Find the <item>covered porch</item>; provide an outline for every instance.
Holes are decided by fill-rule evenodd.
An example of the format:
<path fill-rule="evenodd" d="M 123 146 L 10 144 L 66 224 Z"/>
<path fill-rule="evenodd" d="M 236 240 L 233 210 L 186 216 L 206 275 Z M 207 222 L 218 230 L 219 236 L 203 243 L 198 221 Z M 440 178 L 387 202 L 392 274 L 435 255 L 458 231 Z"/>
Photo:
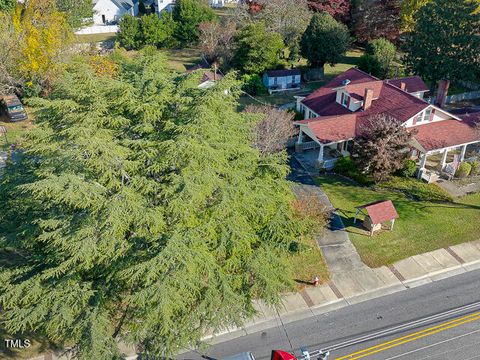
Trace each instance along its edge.
<path fill-rule="evenodd" d="M 419 150 L 414 150 L 411 157 L 416 160 L 418 169 L 417 177 L 428 182 L 435 182 L 441 178 L 449 180 L 453 178 L 460 163 L 464 161 L 471 162 L 480 160 L 480 141 L 431 150 L 427 151 L 423 149 Z"/>
<path fill-rule="evenodd" d="M 300 130 L 298 139 L 295 145 L 296 157 L 301 160 L 304 165 L 312 169 L 318 170 L 319 169 L 331 170 L 339 158 L 343 157 L 350 156 L 350 152 L 353 145 L 353 139 L 348 139 L 334 142 L 322 143 L 315 138 L 310 136 L 301 129 Z"/>

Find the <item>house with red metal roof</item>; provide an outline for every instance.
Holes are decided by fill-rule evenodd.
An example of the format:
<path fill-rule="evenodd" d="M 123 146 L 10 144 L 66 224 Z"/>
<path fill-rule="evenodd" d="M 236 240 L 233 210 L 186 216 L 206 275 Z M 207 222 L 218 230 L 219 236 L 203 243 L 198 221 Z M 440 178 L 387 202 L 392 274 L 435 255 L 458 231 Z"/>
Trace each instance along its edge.
<path fill-rule="evenodd" d="M 477 154 L 480 149 L 480 135 L 475 127 L 480 118 L 474 114 L 462 115 L 455 115 L 438 106 L 428 103 L 424 98 L 428 88 L 421 78 L 416 76 L 390 80 L 380 80 L 356 68 L 352 68 L 341 74 L 325 85 L 306 97 L 297 97 L 296 109 L 303 114 L 304 119 L 295 123 L 300 127 L 296 148 L 298 152 L 311 151 L 316 152 L 316 162 L 319 167 L 328 169 L 332 168 L 339 157 L 349 155 L 355 139 L 358 135 L 364 121 L 374 116 L 384 114 L 392 117 L 407 128 L 416 130 L 411 151 L 412 158 L 418 160 L 419 176 L 427 173 L 427 169 L 442 171 L 462 161 L 468 156 Z M 430 164 L 437 158 L 437 165 Z"/>

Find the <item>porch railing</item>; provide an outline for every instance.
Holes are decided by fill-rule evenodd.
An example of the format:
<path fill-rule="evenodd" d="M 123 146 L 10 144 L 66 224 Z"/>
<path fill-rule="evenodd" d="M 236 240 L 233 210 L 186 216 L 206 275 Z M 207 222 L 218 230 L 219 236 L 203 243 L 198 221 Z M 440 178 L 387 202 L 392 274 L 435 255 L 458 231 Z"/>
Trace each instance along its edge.
<path fill-rule="evenodd" d="M 297 142 L 296 147 L 296 148 L 300 150 L 308 150 L 312 149 L 319 148 L 319 145 L 315 142 L 311 141 L 313 142 L 309 142 L 298 144 Z"/>
<path fill-rule="evenodd" d="M 332 159 L 324 160 L 322 167 L 327 170 L 331 170 L 333 169 L 335 165 L 338 160 L 338 158 L 334 158 Z"/>

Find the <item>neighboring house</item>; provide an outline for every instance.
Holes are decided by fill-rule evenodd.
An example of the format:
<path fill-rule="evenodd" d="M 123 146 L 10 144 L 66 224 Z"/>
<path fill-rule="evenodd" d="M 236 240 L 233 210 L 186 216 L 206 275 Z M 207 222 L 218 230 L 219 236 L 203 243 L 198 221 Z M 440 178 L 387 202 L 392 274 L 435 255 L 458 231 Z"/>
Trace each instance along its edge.
<path fill-rule="evenodd" d="M 205 65 L 199 64 L 189 69 L 186 73 L 192 73 L 201 70 L 203 70 L 203 74 L 199 83 L 198 88 L 202 89 L 206 89 L 211 87 L 215 85 L 215 81 L 216 82 L 222 79 L 223 79 L 223 75 L 219 74 L 216 68 L 214 67 L 213 69 L 207 68 L 207 65 Z"/>
<path fill-rule="evenodd" d="M 175 4 L 176 0 L 152 0 L 154 1 L 155 9 L 157 14 L 160 15 L 161 12 L 166 11 L 171 12 Z"/>
<path fill-rule="evenodd" d="M 300 87 L 301 79 L 301 74 L 300 70 L 296 69 L 289 70 L 274 70 L 266 71 L 263 75 L 263 83 L 270 93 L 277 91 L 281 91 L 297 89 Z"/>
<path fill-rule="evenodd" d="M 213 7 L 223 7 L 227 4 L 231 4 L 233 3 L 237 4 L 242 3 L 242 0 L 209 0 L 209 5 Z"/>
<path fill-rule="evenodd" d="M 133 16 L 138 16 L 138 10 L 139 0 L 93 0 L 93 9 L 94 13 L 93 16 L 93 20 L 94 24 L 99 25 L 105 25 L 117 23 L 123 15 L 129 14 Z"/>
<path fill-rule="evenodd" d="M 348 156 L 364 120 L 375 115 L 387 114 L 409 129 L 416 130 L 411 148 L 411 158 L 417 161 L 419 178 L 450 169 L 469 156 L 478 156 L 480 152 L 480 134 L 475 128 L 480 118 L 474 114 L 456 116 L 441 108 L 423 100 L 423 94 L 427 91 L 427 87 L 419 77 L 410 77 L 392 80 L 380 80 L 356 68 L 352 68 L 335 78 L 326 85 L 306 97 L 297 97 L 297 111 L 304 113 L 304 120 L 296 122 L 299 127 L 299 137 L 296 145 L 297 151 L 312 151 L 318 165 L 323 168 L 332 168 L 339 157 Z"/>

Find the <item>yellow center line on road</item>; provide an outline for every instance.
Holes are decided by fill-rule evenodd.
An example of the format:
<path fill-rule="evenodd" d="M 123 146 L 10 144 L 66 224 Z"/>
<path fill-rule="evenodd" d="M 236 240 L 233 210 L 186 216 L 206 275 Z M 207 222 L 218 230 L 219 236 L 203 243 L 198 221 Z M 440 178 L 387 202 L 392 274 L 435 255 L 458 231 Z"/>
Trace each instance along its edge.
<path fill-rule="evenodd" d="M 438 333 L 461 325 L 475 321 L 480 320 L 480 311 L 472 314 L 455 319 L 414 333 L 374 346 L 353 353 L 336 359 L 339 360 L 354 360 L 362 358 L 406 343 Z"/>

